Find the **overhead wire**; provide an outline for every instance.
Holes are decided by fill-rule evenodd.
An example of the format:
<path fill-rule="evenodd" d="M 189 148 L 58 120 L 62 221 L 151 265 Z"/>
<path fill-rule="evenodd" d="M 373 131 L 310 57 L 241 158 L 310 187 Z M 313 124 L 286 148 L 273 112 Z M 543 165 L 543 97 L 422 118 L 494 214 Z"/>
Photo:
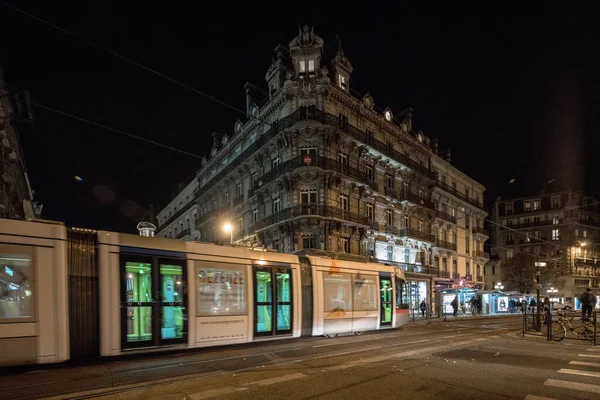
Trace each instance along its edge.
<path fill-rule="evenodd" d="M 180 81 L 119 53 L 104 46 L 98 44 L 82 36 L 72 32 L 42 18 L 28 12 L 10 3 L 3 1 L 2 3 L 9 8 L 81 41 L 104 52 L 120 59 L 186 89 L 239 113 L 256 120 L 270 127 L 273 125 L 261 118 L 251 114 L 187 84 Z M 33 105 L 64 116 L 84 122 L 118 133 L 177 152 L 201 159 L 202 157 L 153 140 L 148 139 L 80 117 L 37 103 L 32 103 Z M 505 226 L 484 218 L 483 220 L 527 237 L 526 233 Z M 296 136 L 299 140 L 303 141 L 311 146 L 325 151 L 324 147 L 313 143 L 303 138 Z M 537 242 L 544 242 L 554 246 L 568 248 L 568 246 L 558 244 L 545 240 L 536 239 Z M 600 202 L 585 205 L 588 206 Z M 585 206 L 583 206 L 574 208 L 580 208 Z"/>

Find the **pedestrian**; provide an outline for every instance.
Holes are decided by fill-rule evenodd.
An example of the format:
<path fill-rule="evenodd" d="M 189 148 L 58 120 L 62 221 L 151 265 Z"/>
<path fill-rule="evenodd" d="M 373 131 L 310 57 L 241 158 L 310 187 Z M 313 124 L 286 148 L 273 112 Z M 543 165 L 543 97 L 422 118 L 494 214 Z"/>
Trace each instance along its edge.
<path fill-rule="evenodd" d="M 591 288 L 587 288 L 585 293 L 581 296 L 580 300 L 582 304 L 582 319 L 586 319 L 586 312 L 587 314 L 587 318 L 591 317 L 592 310 L 595 306 L 596 301 L 596 297 L 594 293 L 592 291 L 591 293 Z"/>
<path fill-rule="evenodd" d="M 531 312 L 532 310 L 533 312 L 535 305 L 536 307 L 536 302 L 534 298 L 531 298 L 531 300 L 529 304 Z"/>
<path fill-rule="evenodd" d="M 451 305 L 453 309 L 453 316 L 456 317 L 457 315 L 458 308 L 459 304 L 458 300 L 458 296 L 455 296 L 455 298 L 451 303 Z"/>
<path fill-rule="evenodd" d="M 427 309 L 427 305 L 425 301 L 426 300 L 422 300 L 422 302 L 420 304 L 420 308 L 422 315 L 422 317 L 425 317 L 425 313 Z"/>

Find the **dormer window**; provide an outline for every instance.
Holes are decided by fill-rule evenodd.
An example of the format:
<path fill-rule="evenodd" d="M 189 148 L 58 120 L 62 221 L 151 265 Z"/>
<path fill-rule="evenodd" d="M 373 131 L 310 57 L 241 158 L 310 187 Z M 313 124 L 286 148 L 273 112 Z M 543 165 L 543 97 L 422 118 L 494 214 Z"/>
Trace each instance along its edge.
<path fill-rule="evenodd" d="M 309 60 L 300 60 L 299 63 L 299 73 L 300 77 L 308 76 L 310 77 L 314 77 L 315 69 L 315 60 L 311 59 Z"/>
<path fill-rule="evenodd" d="M 339 86 L 342 90 L 347 91 L 348 87 L 345 75 L 339 74 Z"/>

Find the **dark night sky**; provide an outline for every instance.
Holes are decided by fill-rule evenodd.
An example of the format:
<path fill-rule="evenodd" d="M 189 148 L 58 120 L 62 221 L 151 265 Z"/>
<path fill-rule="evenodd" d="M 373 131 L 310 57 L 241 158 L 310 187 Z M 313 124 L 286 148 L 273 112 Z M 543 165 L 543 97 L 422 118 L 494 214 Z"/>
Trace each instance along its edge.
<path fill-rule="evenodd" d="M 190 8 L 173 3 L 139 3 L 102 1 L 46 3 L 14 0 L 15 5 L 50 22 L 148 66 L 234 106 L 244 108 L 244 82 L 262 84 L 277 42 L 286 44 L 297 34 L 298 25 L 311 24 L 326 43 L 338 35 L 354 68 L 351 85 L 359 93 L 371 92 L 379 108 L 389 106 L 396 112 L 413 107 L 415 128 L 440 139 L 440 148 L 452 147 L 453 164 L 488 187 L 487 200 L 514 192 L 539 191 L 547 179 L 558 178 L 573 188 L 587 184 L 588 191 L 598 191 L 598 162 L 592 151 L 600 149 L 600 123 L 599 50 L 593 10 L 574 9 L 546 10 L 449 10 L 413 9 L 398 4 L 397 9 L 360 9 L 350 6 L 347 12 L 307 2 L 285 4 L 276 8 L 217 6 Z M 234 123 L 241 115 L 0 4 L 1 45 L 0 58 L 8 83 L 32 91 L 33 101 L 200 155 L 210 152 L 213 132 L 232 132 Z M 159 211 L 171 198 L 180 182 L 189 182 L 199 167 L 199 160 L 36 108 L 34 130 L 21 133 L 25 154 L 36 199 L 44 205 L 44 217 L 80 227 L 133 231 L 141 212 L 152 203 Z M 518 178 L 514 185 L 506 185 L 510 178 Z M 74 181 L 74 174 L 83 177 L 83 182 Z"/>

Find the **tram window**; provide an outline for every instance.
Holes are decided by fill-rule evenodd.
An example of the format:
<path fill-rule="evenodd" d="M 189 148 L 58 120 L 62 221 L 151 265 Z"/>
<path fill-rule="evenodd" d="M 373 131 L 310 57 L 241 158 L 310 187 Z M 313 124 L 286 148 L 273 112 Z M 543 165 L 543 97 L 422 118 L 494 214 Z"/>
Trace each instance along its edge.
<path fill-rule="evenodd" d="M 245 267 L 232 266 L 226 266 L 202 263 L 198 262 L 196 266 L 197 300 L 197 316 L 236 315 L 246 314 L 247 312 Z"/>
<path fill-rule="evenodd" d="M 33 280 L 33 264 L 29 255 L 22 254 L 0 253 L 0 321 L 11 319 L 25 319 L 34 317 Z"/>
<path fill-rule="evenodd" d="M 348 311 L 352 311 L 352 283 L 351 274 L 343 273 L 323 273 L 324 293 L 324 306 L 325 318 L 328 318 L 330 313 L 343 313 Z"/>
<path fill-rule="evenodd" d="M 377 310 L 377 298 L 379 291 L 376 277 L 368 276 L 361 276 L 361 274 L 356 274 L 353 276 L 354 290 L 354 311 L 368 311 Z"/>

